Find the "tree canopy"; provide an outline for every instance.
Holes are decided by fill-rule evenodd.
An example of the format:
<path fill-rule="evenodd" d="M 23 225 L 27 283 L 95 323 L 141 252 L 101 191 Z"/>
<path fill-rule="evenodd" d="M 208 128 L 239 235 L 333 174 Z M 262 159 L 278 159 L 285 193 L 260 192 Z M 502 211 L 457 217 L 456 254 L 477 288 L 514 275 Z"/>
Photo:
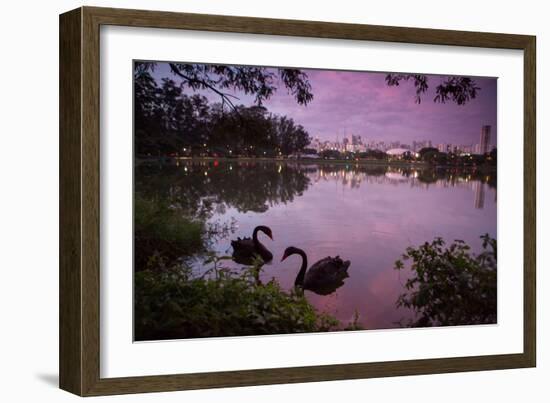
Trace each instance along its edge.
<path fill-rule="evenodd" d="M 161 154 L 187 152 L 195 154 L 246 155 L 289 154 L 300 151 L 310 143 L 310 137 L 306 130 L 290 118 L 269 113 L 261 104 L 277 90 L 275 81 L 280 80 L 299 104 L 307 104 L 313 97 L 307 75 L 298 69 L 278 69 L 278 78 L 273 70 L 259 67 L 224 66 L 220 65 L 198 65 L 169 63 L 171 72 L 179 78 L 178 82 L 167 77 L 159 82 L 152 76 L 156 63 L 136 62 L 134 72 L 134 84 L 135 138 L 137 154 Z M 235 103 L 236 96 L 226 92 L 230 89 L 254 95 L 254 105 L 247 107 Z M 186 89 L 211 91 L 220 97 L 220 103 L 210 103 L 206 97 L 198 93 L 190 95 L 184 93 Z"/>
<path fill-rule="evenodd" d="M 204 96 L 198 94 L 186 95 L 180 86 L 170 79 L 165 78 L 159 86 L 150 75 L 141 75 L 134 81 L 135 91 L 135 146 L 138 155 L 150 155 L 177 153 L 190 153 L 197 155 L 273 155 L 280 153 L 286 155 L 299 152 L 311 142 L 309 134 L 301 125 L 297 124 L 290 118 L 269 113 L 263 106 L 254 105 L 250 107 L 236 105 L 229 111 L 225 111 L 222 103 L 210 104 Z"/>
<path fill-rule="evenodd" d="M 476 98 L 477 94 L 481 89 L 472 78 L 461 76 L 446 76 L 441 79 L 435 90 L 436 94 L 433 101 L 439 103 L 445 103 L 449 101 L 454 102 L 459 105 L 464 105 L 471 100 Z M 416 91 L 415 98 L 415 102 L 421 104 L 422 95 L 428 91 L 429 87 L 429 80 L 427 75 L 417 74 L 386 74 L 386 82 L 388 86 L 398 86 L 403 82 L 407 82 L 412 81 Z"/>
<path fill-rule="evenodd" d="M 270 69 L 263 67 L 204 64 L 168 63 L 171 73 L 181 80 L 180 86 L 186 86 L 193 90 L 209 90 L 221 97 L 222 106 L 228 105 L 235 110 L 234 100 L 238 99 L 235 95 L 225 91 L 230 90 L 242 92 L 248 95 L 253 95 L 256 104 L 260 105 L 271 97 L 277 89 L 277 83 L 281 82 L 300 105 L 306 105 L 313 99 L 313 95 L 307 74 L 300 69 L 286 68 Z M 134 78 L 150 74 L 155 68 L 158 63 L 150 62 L 136 62 Z"/>

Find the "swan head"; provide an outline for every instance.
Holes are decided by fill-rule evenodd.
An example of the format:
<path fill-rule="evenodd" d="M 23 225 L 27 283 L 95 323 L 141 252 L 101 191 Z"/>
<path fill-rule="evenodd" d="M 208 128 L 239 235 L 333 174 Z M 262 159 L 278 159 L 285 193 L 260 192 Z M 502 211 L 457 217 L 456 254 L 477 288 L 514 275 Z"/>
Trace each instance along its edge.
<path fill-rule="evenodd" d="M 281 259 L 281 263 L 283 261 L 290 256 L 294 254 L 300 254 L 304 252 L 300 249 L 292 246 L 286 248 L 283 255 Z"/>
<path fill-rule="evenodd" d="M 271 240 L 274 240 L 273 236 L 272 231 L 269 227 L 261 225 L 263 226 L 257 226 L 257 231 L 260 231 L 267 235 Z"/>

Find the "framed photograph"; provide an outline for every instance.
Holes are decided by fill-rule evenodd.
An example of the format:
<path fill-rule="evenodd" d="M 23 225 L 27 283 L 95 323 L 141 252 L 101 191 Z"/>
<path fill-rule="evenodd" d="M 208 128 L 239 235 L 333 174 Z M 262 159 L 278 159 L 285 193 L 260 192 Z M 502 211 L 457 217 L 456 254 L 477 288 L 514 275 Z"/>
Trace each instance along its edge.
<path fill-rule="evenodd" d="M 60 388 L 82 396 L 533 367 L 536 363 L 535 284 L 535 36 L 83 7 L 60 15 Z"/>

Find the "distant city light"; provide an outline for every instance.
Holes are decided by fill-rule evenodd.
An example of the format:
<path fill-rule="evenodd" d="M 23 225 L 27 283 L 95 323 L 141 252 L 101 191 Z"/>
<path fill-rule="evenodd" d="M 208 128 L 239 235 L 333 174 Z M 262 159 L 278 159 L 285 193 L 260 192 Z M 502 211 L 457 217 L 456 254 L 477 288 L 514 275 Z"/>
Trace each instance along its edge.
<path fill-rule="evenodd" d="M 371 138 L 369 139 L 362 135 L 352 134 L 345 137 L 341 140 L 337 138 L 336 140 L 322 140 L 317 136 L 312 141 L 310 147 L 314 149 L 319 153 L 323 151 L 351 152 L 352 153 L 365 153 L 369 151 L 379 151 L 386 152 L 392 149 L 405 149 L 411 152 L 411 156 L 421 158 L 419 151 L 424 148 L 434 148 L 441 152 L 458 154 L 484 154 L 490 151 L 491 147 L 491 126 L 482 126 L 482 134 L 479 143 L 461 144 L 455 144 L 447 143 L 435 144 L 430 140 L 414 140 L 407 144 L 396 140 L 383 140 Z M 326 154 L 323 158 L 327 159 Z"/>

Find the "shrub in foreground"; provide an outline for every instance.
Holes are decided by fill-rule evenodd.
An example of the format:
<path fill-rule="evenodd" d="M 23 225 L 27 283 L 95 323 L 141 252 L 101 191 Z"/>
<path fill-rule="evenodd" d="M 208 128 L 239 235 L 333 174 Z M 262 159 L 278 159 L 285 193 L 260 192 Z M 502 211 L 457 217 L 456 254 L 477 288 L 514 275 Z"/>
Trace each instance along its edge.
<path fill-rule="evenodd" d="M 427 242 L 416 248 L 410 246 L 400 260 L 396 261 L 394 269 L 405 270 L 404 261 L 411 261 L 410 267 L 411 275 L 404 285 L 406 292 L 400 295 L 397 301 L 397 306 L 413 309 L 416 316 L 405 325 L 410 327 L 488 324 L 496 323 L 497 315 L 497 242 L 487 234 L 481 237 L 483 251 L 477 255 L 472 253 L 469 246 L 460 240 L 456 240 L 449 246 L 440 238 L 434 239 L 431 243 Z"/>
<path fill-rule="evenodd" d="M 204 250 L 204 240 L 205 226 L 203 222 L 186 217 L 178 210 L 170 207 L 164 203 L 153 200 L 149 200 L 138 196 L 134 201 L 134 228 L 135 270 L 139 271 L 147 268 L 152 256 L 159 255 L 166 261 L 173 262 L 183 256 L 188 256 Z"/>
<path fill-rule="evenodd" d="M 340 330 L 339 323 L 335 318 L 323 313 L 319 314 L 300 292 L 285 292 L 274 278 L 263 285 L 257 281 L 256 268 L 250 266 L 240 273 L 220 268 L 201 276 L 194 276 L 189 269 L 181 268 L 154 271 L 148 270 L 136 273 L 135 282 L 135 332 L 136 340 L 151 340 L 207 337 L 278 334 Z M 355 321 L 342 330 L 354 330 L 358 327 Z"/>

